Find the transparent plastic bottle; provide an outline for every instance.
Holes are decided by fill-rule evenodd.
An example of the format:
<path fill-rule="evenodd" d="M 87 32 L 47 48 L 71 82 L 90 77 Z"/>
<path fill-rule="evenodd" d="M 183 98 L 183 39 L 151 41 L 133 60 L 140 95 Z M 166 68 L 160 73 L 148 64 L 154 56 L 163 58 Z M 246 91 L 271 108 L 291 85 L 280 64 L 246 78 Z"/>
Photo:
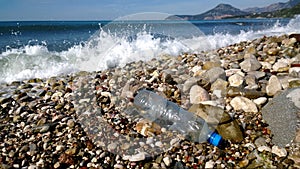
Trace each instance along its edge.
<path fill-rule="evenodd" d="M 186 139 L 197 142 L 204 142 L 206 141 L 215 146 L 221 147 L 224 141 L 220 135 L 215 132 L 210 130 L 205 120 L 196 115 L 185 110 L 176 104 L 166 99 L 151 91 L 145 89 L 141 89 L 137 94 L 134 99 L 134 103 L 137 107 L 141 108 L 144 112 L 143 116 L 148 119 L 157 123 L 163 127 L 167 129 L 173 130 L 177 131 L 186 137 Z"/>

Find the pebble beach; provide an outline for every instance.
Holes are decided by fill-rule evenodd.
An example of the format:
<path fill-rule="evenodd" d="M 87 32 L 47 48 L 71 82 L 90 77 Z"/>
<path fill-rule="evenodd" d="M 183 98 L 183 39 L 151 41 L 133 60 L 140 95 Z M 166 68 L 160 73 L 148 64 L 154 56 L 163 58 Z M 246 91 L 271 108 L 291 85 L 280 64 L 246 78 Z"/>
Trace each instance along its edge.
<path fill-rule="evenodd" d="M 185 53 L 179 56 L 173 56 L 163 55 L 146 62 L 141 61 L 129 63 L 122 67 L 118 67 L 96 72 L 82 72 L 43 79 L 38 78 L 4 84 L 0 84 L 0 168 L 26 168 L 30 169 L 41 168 L 115 168 L 119 169 L 132 168 L 148 169 L 173 168 L 179 169 L 192 168 L 300 168 L 300 102 L 298 98 L 300 85 L 300 34 L 295 34 L 277 36 L 263 37 L 234 44 L 214 50 L 197 53 Z M 154 91 L 158 94 L 205 119 L 229 143 L 221 149 L 205 143 L 192 142 L 174 131 L 167 130 L 154 121 L 149 121 L 138 113 L 128 113 L 129 108 L 133 105 L 134 96 L 139 89 L 146 89 Z M 286 118 L 290 120 L 281 120 Z"/>

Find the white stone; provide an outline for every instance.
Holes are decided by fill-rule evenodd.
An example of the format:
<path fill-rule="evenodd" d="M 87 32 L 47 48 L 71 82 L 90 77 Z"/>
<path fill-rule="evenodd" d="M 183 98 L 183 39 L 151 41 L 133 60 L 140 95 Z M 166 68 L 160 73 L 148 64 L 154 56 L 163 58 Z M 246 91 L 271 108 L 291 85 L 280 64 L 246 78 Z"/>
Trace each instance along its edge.
<path fill-rule="evenodd" d="M 262 69 L 267 69 L 271 70 L 272 66 L 272 64 L 268 62 L 260 62 L 262 66 Z"/>
<path fill-rule="evenodd" d="M 136 162 L 137 161 L 141 161 L 145 159 L 145 153 L 139 153 L 134 155 L 133 155 L 129 157 L 129 161 Z"/>
<path fill-rule="evenodd" d="M 235 110 L 237 111 L 242 110 L 245 112 L 250 112 L 257 113 L 258 111 L 258 110 L 254 102 L 253 103 L 250 99 L 240 96 L 238 96 L 234 98 L 230 101 L 230 104 L 234 109 Z"/>
<path fill-rule="evenodd" d="M 39 168 L 35 165 L 31 165 L 27 168 L 30 169 L 37 169 Z"/>
<path fill-rule="evenodd" d="M 159 147 L 163 147 L 163 145 L 161 141 L 157 141 L 156 143 L 155 141 L 155 146 Z"/>
<path fill-rule="evenodd" d="M 256 58 L 249 58 L 247 59 L 246 59 L 242 62 L 240 64 L 241 69 L 246 72 L 255 71 L 261 68 L 262 65 L 261 64 Z"/>
<path fill-rule="evenodd" d="M 281 68 L 288 67 L 290 62 L 291 62 L 290 59 L 282 59 L 284 58 L 280 59 L 273 65 L 272 69 L 275 71 L 277 71 Z"/>
<path fill-rule="evenodd" d="M 267 95 L 272 96 L 273 96 L 282 89 L 281 83 L 280 82 L 278 78 L 276 77 L 278 76 L 272 75 L 269 80 L 268 83 L 268 85 L 266 87 L 266 91 Z"/>
<path fill-rule="evenodd" d="M 59 145 L 57 146 L 56 147 L 56 151 L 59 151 L 63 150 L 64 146 L 63 145 Z"/>
<path fill-rule="evenodd" d="M 192 69 L 193 74 L 194 73 L 199 71 L 203 69 L 202 68 L 201 66 L 194 66 Z"/>
<path fill-rule="evenodd" d="M 294 105 L 300 109 L 300 89 L 298 88 L 296 89 L 295 89 L 288 94 L 287 97 L 287 98 L 291 99 L 294 103 Z"/>
<path fill-rule="evenodd" d="M 230 86 L 237 87 L 241 86 L 242 85 L 244 81 L 244 77 L 239 74 L 238 75 L 237 73 L 233 75 L 228 78 L 228 79 Z"/>
<path fill-rule="evenodd" d="M 54 168 L 59 168 L 60 167 L 60 163 L 58 162 L 57 161 L 54 165 Z"/>
<path fill-rule="evenodd" d="M 108 150 L 111 151 L 115 149 L 116 149 L 117 145 L 116 143 L 110 143 L 107 147 Z"/>
<path fill-rule="evenodd" d="M 168 156 L 167 156 L 163 158 L 163 162 L 164 162 L 166 166 L 170 166 L 170 165 L 172 161 L 170 157 Z"/>
<path fill-rule="evenodd" d="M 123 169 L 125 167 L 123 165 L 119 164 L 115 164 L 114 167 L 116 169 Z"/>
<path fill-rule="evenodd" d="M 180 139 L 176 137 L 174 138 L 170 141 L 170 145 L 172 146 L 180 142 Z"/>
<path fill-rule="evenodd" d="M 258 151 L 261 152 L 266 151 L 267 152 L 271 152 L 271 148 L 267 146 L 260 146 L 259 148 L 258 146 Z"/>
<path fill-rule="evenodd" d="M 198 85 L 194 85 L 190 90 L 190 100 L 191 104 L 199 104 L 200 102 L 210 100 L 210 97 L 208 93 L 205 89 Z"/>
<path fill-rule="evenodd" d="M 214 166 L 214 161 L 211 160 L 205 163 L 205 168 L 213 168 Z"/>
<path fill-rule="evenodd" d="M 266 97 L 260 97 L 258 98 L 253 100 L 253 102 L 257 105 L 262 105 L 262 104 L 266 103 L 267 99 Z"/>
<path fill-rule="evenodd" d="M 275 154 L 280 157 L 284 157 L 287 156 L 287 152 L 285 148 L 280 148 L 277 146 L 273 146 L 272 149 L 272 153 Z"/>

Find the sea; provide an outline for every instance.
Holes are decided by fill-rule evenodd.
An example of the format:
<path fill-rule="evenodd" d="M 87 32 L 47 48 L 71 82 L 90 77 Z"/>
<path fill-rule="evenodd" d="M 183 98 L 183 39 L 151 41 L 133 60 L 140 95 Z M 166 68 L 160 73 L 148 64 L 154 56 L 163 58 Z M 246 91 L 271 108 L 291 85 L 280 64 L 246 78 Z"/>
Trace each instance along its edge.
<path fill-rule="evenodd" d="M 151 19 L 140 19 L 128 20 L 124 19 L 108 21 L 109 20 L 101 21 L 0 21 L 0 83 L 10 83 L 14 81 L 20 81 L 32 78 L 44 78 L 73 73 L 81 71 L 99 71 L 116 67 L 122 67 L 127 63 L 140 60 L 145 61 L 165 55 L 177 56 L 184 53 L 198 53 L 215 49 L 243 41 L 253 40 L 265 36 L 280 35 L 294 33 L 300 33 L 300 15 L 293 18 L 285 19 L 279 18 L 269 19 L 235 19 L 183 21 L 184 20 Z"/>

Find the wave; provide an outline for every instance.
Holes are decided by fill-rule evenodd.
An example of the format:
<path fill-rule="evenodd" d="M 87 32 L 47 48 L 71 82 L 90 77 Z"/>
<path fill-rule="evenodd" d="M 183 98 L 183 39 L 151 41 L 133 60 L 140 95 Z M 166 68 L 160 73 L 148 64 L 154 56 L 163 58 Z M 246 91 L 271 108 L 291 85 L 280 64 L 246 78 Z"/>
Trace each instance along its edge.
<path fill-rule="evenodd" d="M 95 33 L 89 40 L 73 46 L 66 50 L 62 51 L 52 51 L 48 50 L 47 45 L 39 44 L 29 45 L 13 49 L 9 48 L 0 54 L 0 83 L 8 83 L 15 81 L 33 78 L 45 78 L 62 74 L 67 74 L 79 71 L 97 71 L 115 67 L 122 67 L 127 63 L 140 60 L 145 61 L 165 55 L 176 56 L 185 52 L 191 52 L 196 53 L 214 49 L 243 41 L 252 40 L 264 36 L 269 36 L 293 33 L 299 33 L 300 21 L 300 16 L 296 16 L 295 18 L 290 20 L 288 24 L 283 25 L 278 21 L 273 25 L 266 29 L 258 30 L 243 30 L 236 34 L 217 32 L 212 34 L 206 35 L 190 23 L 180 28 L 176 27 L 170 32 L 165 30 L 171 30 L 172 26 L 167 29 L 163 26 L 155 27 L 144 24 L 140 27 L 133 27 L 128 25 L 121 28 L 105 26 Z M 190 34 L 192 36 L 178 36 Z"/>

